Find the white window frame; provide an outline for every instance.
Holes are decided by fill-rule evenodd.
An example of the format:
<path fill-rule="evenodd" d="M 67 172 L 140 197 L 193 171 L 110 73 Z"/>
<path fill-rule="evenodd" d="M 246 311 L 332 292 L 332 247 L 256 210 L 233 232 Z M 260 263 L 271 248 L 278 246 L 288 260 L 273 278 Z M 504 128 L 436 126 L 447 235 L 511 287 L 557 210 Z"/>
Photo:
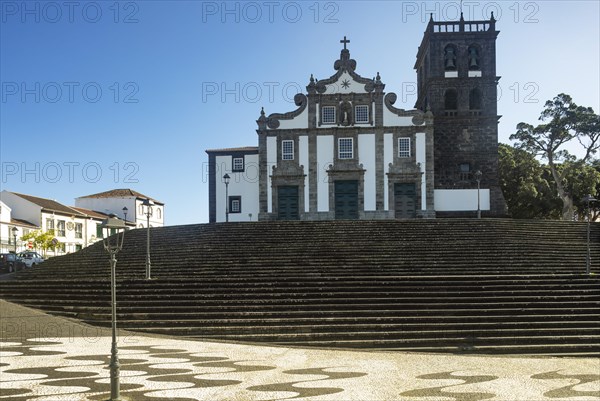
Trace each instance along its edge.
<path fill-rule="evenodd" d="M 358 123 L 369 123 L 369 106 L 367 105 L 356 105 L 355 108 L 355 122 Z M 360 116 L 364 116 L 364 119 L 359 119 Z M 358 111 L 361 110 L 360 112 Z"/>
<path fill-rule="evenodd" d="M 282 160 L 294 160 L 294 141 L 292 140 L 283 140 L 281 144 L 282 148 Z M 290 148 L 286 149 L 286 145 L 290 146 L 288 147 Z"/>
<path fill-rule="evenodd" d="M 354 142 L 352 137 L 346 137 L 344 138 L 338 138 L 338 159 L 354 159 Z M 347 149 L 349 144 L 350 150 Z"/>
<path fill-rule="evenodd" d="M 238 199 L 233 199 L 231 205 L 231 213 L 241 213 L 241 201 Z"/>
<path fill-rule="evenodd" d="M 411 141 L 409 137 L 400 137 L 402 138 L 398 138 L 398 157 L 401 158 L 410 158 L 411 156 Z"/>
<path fill-rule="evenodd" d="M 83 224 L 81 223 L 75 223 L 75 228 L 74 226 L 75 234 L 75 238 L 83 238 Z"/>
<path fill-rule="evenodd" d="M 232 160 L 232 171 L 244 171 L 244 158 L 242 157 L 233 157 Z"/>
<path fill-rule="evenodd" d="M 336 122 L 336 107 L 334 106 L 322 106 L 321 113 L 322 111 L 322 123 L 325 124 L 335 124 Z M 332 110 L 332 114 L 328 115 L 332 117 L 332 119 L 326 119 L 326 110 Z"/>
<path fill-rule="evenodd" d="M 61 237 L 66 237 L 66 221 L 64 220 L 58 220 L 57 223 L 56 228 L 55 235 Z"/>

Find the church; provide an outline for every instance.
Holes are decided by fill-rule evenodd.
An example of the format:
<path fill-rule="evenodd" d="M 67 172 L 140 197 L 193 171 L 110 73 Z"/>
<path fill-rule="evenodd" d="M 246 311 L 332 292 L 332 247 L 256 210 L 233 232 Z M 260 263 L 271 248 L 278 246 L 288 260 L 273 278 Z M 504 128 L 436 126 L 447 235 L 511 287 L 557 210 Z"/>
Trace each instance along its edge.
<path fill-rule="evenodd" d="M 357 61 L 351 58 L 346 37 L 340 41 L 343 47 L 330 78 L 318 80 L 311 75 L 305 92 L 294 96 L 296 109 L 285 113 L 266 114 L 263 108 L 257 120 L 258 146 L 207 150 L 209 161 L 209 221 L 375 219 L 399 219 L 451 217 L 502 216 L 507 212 L 498 177 L 498 129 L 495 45 L 498 34 L 493 13 L 488 21 L 466 21 L 462 18 L 456 22 L 435 22 L 431 17 L 417 52 L 415 67 L 417 75 L 418 98 L 413 111 L 394 107 L 398 95 L 388 92 L 378 72 L 374 78 L 365 78 L 357 72 Z"/>

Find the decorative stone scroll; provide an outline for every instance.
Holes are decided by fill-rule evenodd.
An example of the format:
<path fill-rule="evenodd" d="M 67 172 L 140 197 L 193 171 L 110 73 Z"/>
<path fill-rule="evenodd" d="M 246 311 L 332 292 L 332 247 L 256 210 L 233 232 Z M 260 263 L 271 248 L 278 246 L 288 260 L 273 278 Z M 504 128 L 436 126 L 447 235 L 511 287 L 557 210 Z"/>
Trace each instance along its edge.
<path fill-rule="evenodd" d="M 302 113 L 306 109 L 308 102 L 307 96 L 301 93 L 299 93 L 294 96 L 294 101 L 298 109 L 291 112 L 283 113 L 275 113 L 271 114 L 267 117 L 264 117 L 264 109 L 261 113 L 261 117 L 256 121 L 260 129 L 263 129 L 267 127 L 270 129 L 275 129 L 279 128 L 280 124 L 280 120 L 289 120 L 293 119 Z"/>

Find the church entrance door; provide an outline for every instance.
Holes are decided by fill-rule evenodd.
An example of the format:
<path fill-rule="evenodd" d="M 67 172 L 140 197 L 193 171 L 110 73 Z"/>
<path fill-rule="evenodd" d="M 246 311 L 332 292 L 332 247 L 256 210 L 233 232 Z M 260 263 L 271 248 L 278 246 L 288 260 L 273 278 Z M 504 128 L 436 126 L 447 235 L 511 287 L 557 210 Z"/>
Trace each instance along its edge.
<path fill-rule="evenodd" d="M 299 220 L 299 201 L 298 186 L 278 186 L 278 220 Z"/>
<path fill-rule="evenodd" d="M 406 219 L 415 218 L 416 214 L 416 193 L 415 184 L 397 183 L 394 186 L 395 212 L 395 217 L 398 219 Z"/>
<path fill-rule="evenodd" d="M 358 181 L 354 180 L 339 180 L 334 182 L 335 200 L 335 219 L 358 219 Z"/>

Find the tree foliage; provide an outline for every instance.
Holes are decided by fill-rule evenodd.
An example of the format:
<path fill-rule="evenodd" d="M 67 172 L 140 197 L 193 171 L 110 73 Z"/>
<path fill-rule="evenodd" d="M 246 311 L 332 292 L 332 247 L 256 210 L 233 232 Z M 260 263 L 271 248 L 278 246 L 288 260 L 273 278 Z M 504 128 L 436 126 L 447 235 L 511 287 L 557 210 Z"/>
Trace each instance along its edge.
<path fill-rule="evenodd" d="M 31 231 L 21 237 L 21 240 L 31 242 L 36 250 L 42 250 L 44 254 L 49 249 L 54 249 L 56 245 L 55 237 L 53 231 L 51 230 L 44 232 L 41 229 L 36 231 Z"/>
<path fill-rule="evenodd" d="M 574 189 L 573 179 L 590 163 L 600 148 L 600 118 L 591 108 L 576 105 L 570 96 L 563 93 L 546 102 L 539 119 L 543 123 L 536 126 L 522 122 L 517 125 L 517 132 L 510 136 L 511 141 L 515 139 L 517 148 L 528 152 L 532 155 L 540 157 L 548 162 L 548 168 L 552 176 L 554 185 L 562 204 L 562 219 L 572 220 L 576 210 Z M 584 155 L 579 159 L 566 149 L 567 145 L 572 146 L 578 144 Z M 586 192 L 590 192 L 596 188 L 589 187 Z"/>
<path fill-rule="evenodd" d="M 560 202 L 547 178 L 548 172 L 540 162 L 532 154 L 505 144 L 499 144 L 499 166 L 500 184 L 511 216 L 515 218 L 527 218 L 532 219 L 557 218 L 556 211 L 560 206 Z"/>
<path fill-rule="evenodd" d="M 562 201 L 557 193 L 553 175 L 548 165 L 543 164 L 531 154 L 521 149 L 504 144 L 499 144 L 499 166 L 500 184 L 511 216 L 515 218 L 542 219 L 560 219 L 562 215 Z M 582 220 L 587 212 L 587 205 L 583 200 L 587 194 L 591 194 L 598 199 L 600 186 L 600 163 L 589 164 L 565 162 L 557 165 L 558 174 L 564 175 L 565 188 L 573 197 L 575 201 L 573 207 L 575 217 Z M 600 215 L 600 202 L 592 204 L 594 215 Z"/>

